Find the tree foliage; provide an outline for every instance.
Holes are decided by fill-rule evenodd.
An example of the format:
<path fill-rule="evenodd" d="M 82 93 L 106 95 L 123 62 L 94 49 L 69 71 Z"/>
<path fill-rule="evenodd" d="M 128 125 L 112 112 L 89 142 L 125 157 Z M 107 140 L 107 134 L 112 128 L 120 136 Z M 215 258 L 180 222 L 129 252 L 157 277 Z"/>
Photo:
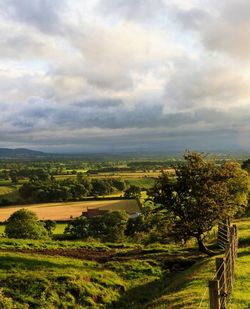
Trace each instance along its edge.
<path fill-rule="evenodd" d="M 109 212 L 105 214 L 87 218 L 88 217 L 82 216 L 78 217 L 71 221 L 65 229 L 64 233 L 73 239 L 85 239 L 89 237 L 92 237 L 97 239 L 101 239 L 102 241 L 119 242 L 124 239 L 125 232 L 127 225 L 128 219 L 128 215 L 123 211 L 115 211 L 113 212 Z"/>
<path fill-rule="evenodd" d="M 243 161 L 241 166 L 242 168 L 242 169 L 246 170 L 250 175 L 250 159 L 246 159 L 248 160 Z"/>
<path fill-rule="evenodd" d="M 33 239 L 39 239 L 43 238 L 47 236 L 47 232 L 43 225 L 38 219 L 35 213 L 27 209 L 20 209 L 12 214 L 6 222 L 6 226 L 5 231 L 6 236 L 10 238 Z"/>
<path fill-rule="evenodd" d="M 211 230 L 218 222 L 228 216 L 232 217 L 243 212 L 247 204 L 247 199 L 249 187 L 249 181 L 248 174 L 242 170 L 239 164 L 234 162 L 228 162 L 221 165 L 217 165 L 212 161 L 206 161 L 204 155 L 193 152 L 187 152 L 184 156 L 184 163 L 178 164 L 175 168 L 176 177 L 170 176 L 166 173 L 162 172 L 150 194 L 154 202 L 162 205 L 173 219 L 175 236 L 187 241 L 190 237 L 194 237 L 198 240 L 199 249 L 208 253 L 203 241 L 207 232 Z"/>
<path fill-rule="evenodd" d="M 130 187 L 126 189 L 124 193 L 124 197 L 131 198 L 140 198 L 141 196 L 141 188 L 137 186 L 133 185 L 130 186 Z"/>

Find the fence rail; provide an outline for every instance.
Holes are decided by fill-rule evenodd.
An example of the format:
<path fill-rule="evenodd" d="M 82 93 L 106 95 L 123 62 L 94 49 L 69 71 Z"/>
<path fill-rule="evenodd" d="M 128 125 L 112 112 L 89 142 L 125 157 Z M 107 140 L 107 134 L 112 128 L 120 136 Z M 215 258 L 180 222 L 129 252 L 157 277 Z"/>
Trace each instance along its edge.
<path fill-rule="evenodd" d="M 227 309 L 231 297 L 234 279 L 235 263 L 236 258 L 237 254 L 238 244 L 238 233 L 236 225 L 230 226 L 229 220 L 227 220 L 219 224 L 218 233 L 218 243 L 221 247 L 225 248 L 225 256 L 222 258 L 216 258 L 216 273 L 213 279 L 209 281 L 209 299 L 210 309 Z"/>

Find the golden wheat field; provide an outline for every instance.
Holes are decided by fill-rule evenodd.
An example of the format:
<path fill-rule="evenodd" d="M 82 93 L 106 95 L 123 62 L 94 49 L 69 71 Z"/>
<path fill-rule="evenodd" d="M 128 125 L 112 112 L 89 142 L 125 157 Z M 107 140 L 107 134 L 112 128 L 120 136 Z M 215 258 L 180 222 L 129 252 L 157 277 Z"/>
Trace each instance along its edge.
<path fill-rule="evenodd" d="M 102 210 L 108 210 L 112 211 L 119 210 L 123 210 L 129 213 L 140 212 L 138 204 L 136 200 L 105 200 L 103 201 L 91 201 L 73 202 L 51 203 L 25 205 L 22 205 L 5 207 L 0 209 L 0 221 L 2 222 L 8 219 L 11 214 L 16 211 L 22 208 L 25 208 L 35 212 L 40 220 L 46 220 L 48 219 L 60 221 L 65 221 L 79 216 L 88 209 L 98 208 Z"/>

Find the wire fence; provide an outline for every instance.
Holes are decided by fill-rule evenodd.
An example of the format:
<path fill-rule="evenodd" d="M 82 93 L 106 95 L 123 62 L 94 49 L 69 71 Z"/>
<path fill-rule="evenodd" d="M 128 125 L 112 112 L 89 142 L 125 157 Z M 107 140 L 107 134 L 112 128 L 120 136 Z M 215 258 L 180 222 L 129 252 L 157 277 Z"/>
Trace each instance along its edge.
<path fill-rule="evenodd" d="M 225 256 L 222 258 L 216 258 L 216 272 L 212 280 L 209 281 L 208 286 L 203 295 L 199 305 L 198 309 L 202 308 L 219 309 L 228 309 L 230 306 L 234 279 L 235 263 L 237 255 L 238 243 L 238 233 L 236 225 L 231 226 L 228 219 L 218 225 L 218 244 L 221 248 L 225 249 Z M 209 302 L 204 304 L 204 299 L 208 292 L 209 296 Z"/>
<path fill-rule="evenodd" d="M 210 309 L 227 309 L 231 298 L 234 280 L 235 262 L 237 254 L 238 245 L 238 241 L 237 228 L 235 225 L 231 226 L 229 220 L 224 221 L 219 224 L 218 233 L 218 243 L 221 247 L 225 248 L 225 256 L 222 258 L 216 258 L 216 273 L 214 278 L 209 281 L 209 299 Z"/>

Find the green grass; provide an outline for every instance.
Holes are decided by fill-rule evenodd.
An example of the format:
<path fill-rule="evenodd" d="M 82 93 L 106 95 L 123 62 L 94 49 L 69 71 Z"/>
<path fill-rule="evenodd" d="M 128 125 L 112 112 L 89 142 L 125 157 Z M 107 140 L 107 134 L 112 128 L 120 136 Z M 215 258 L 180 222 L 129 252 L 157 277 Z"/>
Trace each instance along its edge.
<path fill-rule="evenodd" d="M 55 230 L 54 229 L 53 234 L 58 235 L 59 235 L 63 234 L 64 230 L 67 225 L 66 223 L 57 223 Z M 5 225 L 4 224 L 0 224 L 0 235 L 2 235 L 3 234 L 5 229 Z"/>
<path fill-rule="evenodd" d="M 5 225 L 4 224 L 0 224 L 0 236 L 4 233 L 5 229 Z"/>
<path fill-rule="evenodd" d="M 20 199 L 20 196 L 18 190 L 16 186 L 0 186 L 0 201 L 4 199 L 9 201 L 11 202 L 15 202 Z"/>
<path fill-rule="evenodd" d="M 204 258 L 187 270 L 171 278 L 171 282 L 162 295 L 149 304 L 148 308 L 154 308 L 189 309 L 198 308 L 201 300 L 204 294 L 203 301 L 200 308 L 207 308 L 208 304 L 208 281 L 214 277 L 215 271 L 215 257 L 211 258 Z M 238 257 L 236 261 L 235 281 L 233 291 L 231 308 L 238 309 L 249 309 L 250 299 L 250 248 L 249 244 L 250 232 L 250 219 L 237 220 L 235 223 L 238 227 L 240 245 L 247 245 L 247 246 L 238 250 Z"/>
<path fill-rule="evenodd" d="M 0 186 L 6 186 L 11 185 L 11 180 L 0 179 Z"/>
<path fill-rule="evenodd" d="M 56 226 L 55 231 L 54 229 L 53 234 L 58 235 L 59 235 L 63 234 L 64 230 L 67 225 L 66 223 L 57 223 Z M 1 232 L 1 228 L 0 230 Z"/>
<path fill-rule="evenodd" d="M 245 248 L 239 249 L 238 253 L 238 257 L 236 261 L 236 267 L 234 284 L 232 298 L 232 303 L 231 308 L 234 309 L 249 309 L 250 307 L 250 247 Z"/>
<path fill-rule="evenodd" d="M 233 223 L 236 224 L 238 228 L 239 232 L 239 241 L 242 247 L 243 246 L 250 246 L 250 218 L 243 218 L 245 219 L 237 220 Z"/>
<path fill-rule="evenodd" d="M 169 284 L 162 296 L 157 299 L 149 304 L 148 308 L 158 308 L 189 309 L 198 308 L 203 295 L 204 293 L 204 299 L 201 308 L 207 308 L 208 298 L 208 290 L 207 285 L 208 281 L 212 278 L 214 272 L 215 266 L 215 262 L 214 258 L 210 259 L 206 258 L 191 267 L 187 270 L 174 276 L 169 278 Z"/>
<path fill-rule="evenodd" d="M 70 258 L 42 256 L 35 254 L 30 254 L 7 252 L 0 252 L 0 286 L 3 290 L 4 295 L 13 299 L 15 303 L 22 304 L 29 304 L 30 308 L 138 308 L 142 308 L 143 304 L 147 302 L 157 290 L 159 286 L 158 282 L 162 282 L 163 272 L 161 268 L 156 262 L 132 260 L 128 261 L 110 262 L 103 264 L 90 261 L 83 261 Z"/>
<path fill-rule="evenodd" d="M 155 183 L 155 179 L 153 178 L 142 178 L 136 179 L 130 178 L 132 179 L 126 179 L 125 182 L 129 185 L 134 185 L 138 186 L 142 188 L 148 189 L 152 187 L 153 187 L 154 183 Z"/>
<path fill-rule="evenodd" d="M 30 308 L 92 308 L 96 307 L 101 308 L 106 306 L 119 299 L 120 293 L 126 289 L 126 284 L 119 275 L 110 270 L 104 270 L 101 265 L 96 263 L 58 257 L 44 257 L 37 255 L 32 255 L 13 253 L 0 253 L 0 284 L 5 295 L 12 298 L 17 303 L 22 304 L 29 304 Z"/>
<path fill-rule="evenodd" d="M 22 304 L 28 302 L 31 308 L 48 307 L 52 304 L 56 307 L 71 308 L 129 308 L 138 309 L 144 308 L 151 309 L 156 308 L 189 309 L 198 308 L 203 295 L 203 301 L 200 308 L 207 309 L 208 301 L 208 281 L 212 279 L 215 273 L 215 257 L 211 258 L 198 254 L 192 247 L 181 247 L 177 244 L 152 244 L 147 246 L 125 243 L 120 244 L 76 241 L 61 241 L 45 240 L 35 241 L 0 238 L 0 249 L 50 249 L 83 248 L 99 250 L 115 250 L 120 255 L 120 260 L 115 260 L 104 263 L 91 262 L 59 257 L 52 257 L 5 252 L 0 252 L 0 288 L 2 287 L 5 295 Z M 250 299 L 250 247 L 248 243 L 250 236 L 250 219 L 236 220 L 239 231 L 239 238 L 242 246 L 239 250 L 236 264 L 235 281 L 233 291 L 231 309 L 249 309 Z M 184 271 L 173 274 L 168 271 L 168 263 L 179 263 L 179 265 L 187 263 L 192 260 L 197 262 Z M 139 259 L 131 253 L 133 249 L 137 253 L 138 248 L 144 254 L 143 258 Z M 55 232 L 59 235 L 63 231 L 65 224 L 58 224 Z M 161 254 L 165 254 L 163 260 L 159 259 Z"/>
<path fill-rule="evenodd" d="M 1 237 L 0 240 L 0 249 L 56 249 L 77 248 L 84 248 L 109 250 L 110 249 L 108 245 L 103 243 L 98 242 L 94 242 L 72 241 L 55 241 L 50 239 L 46 240 L 39 240 L 17 239 L 12 239 Z"/>
<path fill-rule="evenodd" d="M 10 193 L 16 190 L 16 189 L 10 186 L 0 186 L 0 196 L 3 195 L 9 194 Z"/>

